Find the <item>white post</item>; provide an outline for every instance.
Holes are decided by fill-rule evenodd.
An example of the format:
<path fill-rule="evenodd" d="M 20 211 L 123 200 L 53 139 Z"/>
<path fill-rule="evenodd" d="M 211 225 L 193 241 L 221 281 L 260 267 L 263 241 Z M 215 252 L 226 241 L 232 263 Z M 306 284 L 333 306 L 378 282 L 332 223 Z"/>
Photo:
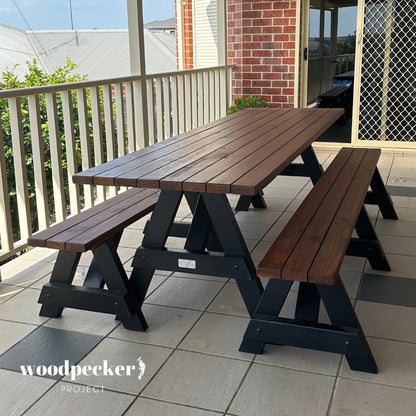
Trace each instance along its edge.
<path fill-rule="evenodd" d="M 131 75 L 141 75 L 141 84 L 135 83 L 134 88 L 135 101 L 138 103 L 134 106 L 137 110 L 136 117 L 136 138 L 138 147 L 149 146 L 148 111 L 146 91 L 146 70 L 145 57 L 144 34 L 142 0 L 127 0 L 128 23 L 129 39 L 130 63 Z"/>
<path fill-rule="evenodd" d="M 218 39 L 218 66 L 225 66 L 227 63 L 227 8 L 227 4 L 226 0 L 217 0 L 217 15 L 218 23 L 217 21 Z"/>

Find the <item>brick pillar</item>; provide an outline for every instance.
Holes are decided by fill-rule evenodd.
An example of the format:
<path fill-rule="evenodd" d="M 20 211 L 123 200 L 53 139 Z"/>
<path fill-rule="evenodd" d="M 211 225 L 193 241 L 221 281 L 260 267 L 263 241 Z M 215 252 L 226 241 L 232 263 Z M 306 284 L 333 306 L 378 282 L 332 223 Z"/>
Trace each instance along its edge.
<path fill-rule="evenodd" d="M 184 69 L 193 69 L 193 30 L 192 7 L 192 0 L 181 0 L 183 4 L 183 18 L 184 46 Z M 178 19 L 176 5 L 179 0 L 175 0 L 175 18 Z M 177 37 L 177 52 L 178 50 L 178 35 Z M 176 27 L 178 27 L 177 20 L 176 21 Z M 178 63 L 178 69 L 179 67 L 179 61 Z M 178 52 L 177 55 L 178 58 Z"/>
<path fill-rule="evenodd" d="M 234 97 L 245 97 L 251 95 L 261 96 L 274 107 L 293 107 L 294 97 L 294 92 L 296 29 L 296 1 L 244 0 L 228 0 L 227 20 L 228 24 L 228 62 L 235 65 L 233 92 Z"/>

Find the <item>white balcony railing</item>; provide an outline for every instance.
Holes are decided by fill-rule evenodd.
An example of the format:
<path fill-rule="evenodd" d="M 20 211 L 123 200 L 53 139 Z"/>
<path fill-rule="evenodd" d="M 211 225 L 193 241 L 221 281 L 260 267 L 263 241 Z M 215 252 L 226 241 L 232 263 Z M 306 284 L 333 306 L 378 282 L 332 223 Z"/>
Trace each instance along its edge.
<path fill-rule="evenodd" d="M 71 178 L 74 173 L 91 167 L 209 122 L 225 115 L 231 99 L 232 65 L 212 68 L 159 74 L 44 86 L 0 91 L 0 100 L 6 100 L 9 112 L 9 118 L 0 122 L 0 148 L 13 151 L 0 151 L 0 262 L 25 248 L 27 238 L 35 231 L 47 228 L 51 223 L 62 221 L 69 215 L 77 214 L 83 207 L 87 208 L 118 192 L 113 188 L 73 185 Z"/>

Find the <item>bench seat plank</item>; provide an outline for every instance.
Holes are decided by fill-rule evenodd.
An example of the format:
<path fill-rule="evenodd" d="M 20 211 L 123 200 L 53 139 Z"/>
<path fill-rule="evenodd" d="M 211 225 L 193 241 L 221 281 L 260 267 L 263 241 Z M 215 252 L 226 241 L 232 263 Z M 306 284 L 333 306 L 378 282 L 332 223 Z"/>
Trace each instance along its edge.
<path fill-rule="evenodd" d="M 355 224 L 354 219 L 358 218 L 362 205 L 368 189 L 364 184 L 369 184 L 374 173 L 375 167 L 379 158 L 380 152 L 374 151 L 366 152 L 361 164 L 355 175 L 359 180 L 355 180 L 349 188 L 342 202 L 342 206 L 338 210 L 330 229 L 308 273 L 308 281 L 314 283 L 333 284 L 336 279 L 354 229 Z"/>
<path fill-rule="evenodd" d="M 343 148 L 338 155 L 293 216 L 278 238 L 258 266 L 258 276 L 317 283 L 333 284 L 336 278 L 351 237 L 357 219 L 380 154 L 380 149 L 349 149 Z M 328 248 L 336 241 L 338 251 L 341 246 L 341 251 L 334 257 L 334 247 Z M 313 267 L 313 278 L 309 275 Z M 353 180 L 359 174 L 360 180 Z"/>
<path fill-rule="evenodd" d="M 28 239 L 28 244 L 34 246 L 46 247 L 64 250 L 83 252 L 88 251 L 137 220 L 153 210 L 159 194 L 159 190 L 141 189 L 131 189 L 123 193 L 62 222 L 53 226 L 48 229 L 35 234 Z"/>

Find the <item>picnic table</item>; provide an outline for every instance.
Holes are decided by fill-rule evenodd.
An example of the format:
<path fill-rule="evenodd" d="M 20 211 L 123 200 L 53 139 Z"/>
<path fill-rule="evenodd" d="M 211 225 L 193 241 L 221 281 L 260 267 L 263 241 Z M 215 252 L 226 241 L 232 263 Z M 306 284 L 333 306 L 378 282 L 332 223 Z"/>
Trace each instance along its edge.
<path fill-rule="evenodd" d="M 312 146 L 313 142 L 343 114 L 343 109 L 319 108 L 315 109 L 248 109 L 74 175 L 73 182 L 80 184 L 122 186 L 158 191 L 151 198 L 139 196 L 138 215 L 153 209 L 151 218 L 146 225 L 142 242 L 133 259 L 133 269 L 128 280 L 115 251 L 120 236 L 108 233 L 99 221 L 100 210 L 96 210 L 92 220 L 102 237 L 92 236 L 78 251 L 89 248 L 95 250 L 98 260 L 112 272 L 106 278 L 119 292 L 104 295 L 102 291 L 105 282 L 98 279 L 99 292 L 87 287 L 83 307 L 93 298 L 97 310 L 104 310 L 103 305 L 108 297 L 107 312 L 114 313 L 121 304 L 126 305 L 122 321 L 127 328 L 146 330 L 147 324 L 140 309 L 155 270 L 162 270 L 234 278 L 252 320 L 239 350 L 260 353 L 266 342 L 279 343 L 276 329 L 281 323 L 270 317 L 264 320 L 268 313 L 277 313 L 289 290 L 287 280 L 301 280 L 297 310 L 298 315 L 311 321 L 305 326 L 300 321 L 284 322 L 286 345 L 296 345 L 345 353 L 353 369 L 375 372 L 376 366 L 350 302 L 338 276 L 338 270 L 345 254 L 368 256 L 373 267 L 388 270 L 389 266 L 363 205 L 367 203 L 378 204 L 385 218 L 397 218 L 376 166 L 380 150 L 347 149 L 340 154 L 324 175 Z M 260 208 L 267 208 L 261 191 L 278 175 L 309 176 L 317 191 L 302 206 L 296 222 L 297 231 L 311 237 L 317 247 L 329 244 L 331 259 L 319 252 L 321 271 L 316 271 L 309 282 L 308 270 L 299 270 L 307 264 L 296 260 L 296 270 L 276 266 L 274 249 L 283 254 L 288 246 L 281 250 L 278 239 L 257 270 L 254 264 L 226 194 L 235 194 L 241 196 L 236 208 L 247 210 L 250 205 Z M 314 326 L 319 306 L 319 295 L 325 301 L 330 318 L 335 320 L 334 328 Z M 51 305 L 60 313 L 70 292 L 73 306 L 79 294 L 69 286 L 62 287 L 64 279 L 69 285 L 71 278 L 57 279 L 55 290 L 62 290 L 62 304 Z M 193 214 L 191 223 L 174 222 L 183 197 L 187 201 Z M 134 218 L 134 204 L 129 204 L 126 215 L 120 213 L 118 223 L 112 226 L 115 232 Z M 60 237 L 75 234 L 66 231 L 52 238 L 55 248 L 58 241 L 65 248 L 77 250 Z M 169 236 L 181 237 L 185 241 L 182 249 L 167 247 Z M 74 227 L 77 241 L 89 235 L 89 227 L 78 224 Z M 118 205 L 111 204 L 104 211 L 110 223 Z M 300 254 L 310 241 L 303 238 L 298 239 Z M 258 275 L 271 278 L 265 290 Z M 350 239 L 355 226 L 359 236 L 356 242 Z M 45 293 L 44 303 L 50 302 L 52 292 Z M 326 205 L 334 220 L 328 220 Z M 128 320 L 134 308 L 135 321 Z M 320 243 L 316 238 L 317 229 L 320 234 Z M 293 162 L 300 156 L 303 163 Z M 300 340 L 293 332 L 303 334 Z M 42 237 L 41 242 L 48 246 L 48 242 Z M 62 259 L 62 271 L 67 266 Z M 328 265 L 331 275 L 325 274 Z M 349 326 L 342 331 L 339 325 Z M 308 257 L 315 255 L 308 249 Z M 348 201 L 358 198 L 352 205 Z M 326 338 L 328 342 L 315 342 Z M 373 192 L 367 192 L 369 185 Z M 75 262 L 69 269 L 75 269 Z"/>
<path fill-rule="evenodd" d="M 253 314 L 263 290 L 254 265 L 226 195 L 235 194 L 243 196 L 238 205 L 247 207 L 249 203 L 265 207 L 261 194 L 262 189 L 280 173 L 310 176 L 314 182 L 319 179 L 322 169 L 311 145 L 343 112 L 339 109 L 249 109 L 233 115 L 77 174 L 73 178 L 75 183 L 84 184 L 149 188 L 159 188 L 161 192 L 150 221 L 146 226 L 144 239 L 133 260 L 133 271 L 130 279 L 143 299 L 155 269 L 160 269 L 235 278 L 248 311 Z M 174 224 L 175 215 L 184 196 L 187 200 L 194 214 L 192 224 Z M 165 247 L 167 237 L 173 235 L 187 237 L 183 249 L 179 250 Z M 291 164 L 300 154 L 304 164 Z M 212 255 L 211 251 L 222 252 L 224 256 Z"/>

